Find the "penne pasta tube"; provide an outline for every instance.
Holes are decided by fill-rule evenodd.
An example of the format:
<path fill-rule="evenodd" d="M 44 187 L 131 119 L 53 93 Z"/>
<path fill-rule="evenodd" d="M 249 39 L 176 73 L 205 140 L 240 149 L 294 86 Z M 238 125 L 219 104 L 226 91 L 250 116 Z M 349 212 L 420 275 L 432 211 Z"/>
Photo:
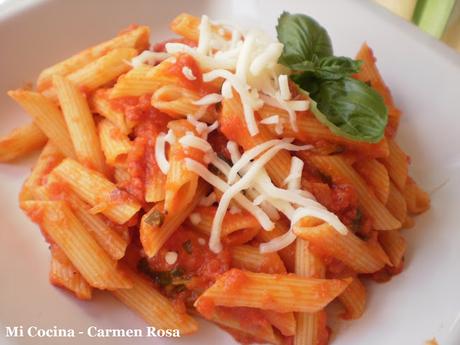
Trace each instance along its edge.
<path fill-rule="evenodd" d="M 388 139 L 390 153 L 388 157 L 380 159 L 384 165 L 385 165 L 392 180 L 400 190 L 403 190 L 407 180 L 408 176 L 409 158 L 394 140 Z"/>
<path fill-rule="evenodd" d="M 34 190 L 43 184 L 44 177 L 48 175 L 51 170 L 61 162 L 64 158 L 63 154 L 59 150 L 54 144 L 49 141 L 41 152 L 35 165 L 33 168 L 31 173 L 24 183 L 20 195 L 19 199 L 21 205 L 25 200 L 34 200 Z"/>
<path fill-rule="evenodd" d="M 402 235 L 400 231 L 396 230 L 395 231 L 381 232 L 378 238 L 381 245 L 391 261 L 394 267 L 400 267 L 405 255 L 407 247 L 407 243 L 405 239 Z"/>
<path fill-rule="evenodd" d="M 56 286 L 64 288 L 74 293 L 78 299 L 87 300 L 92 299 L 92 288 L 78 271 L 65 254 L 58 246 L 52 245 L 50 250 L 51 252 L 51 259 L 49 277 L 50 283 Z"/>
<path fill-rule="evenodd" d="M 210 313 L 209 315 L 203 315 L 208 319 L 221 326 L 232 330 L 232 333 L 237 335 L 239 339 L 243 339 L 248 336 L 255 341 L 277 345 L 282 345 L 283 343 L 281 337 L 276 334 L 273 329 L 268 320 L 264 319 L 263 311 L 247 308 L 235 308 L 215 307 Z M 248 322 L 247 316 L 254 317 L 258 322 Z M 250 317 L 249 320 L 253 320 Z"/>
<path fill-rule="evenodd" d="M 266 128 L 259 126 L 259 134 L 252 136 L 249 134 L 243 114 L 244 114 L 242 105 L 240 100 L 235 94 L 234 97 L 230 99 L 225 99 L 222 103 L 222 111 L 219 119 L 220 129 L 225 136 L 230 140 L 234 141 L 245 149 L 246 151 L 257 145 L 275 138 Z M 265 165 L 265 167 L 271 179 L 278 187 L 282 187 L 287 176 L 289 175 L 291 162 L 291 154 L 285 150 L 281 151 Z"/>
<path fill-rule="evenodd" d="M 104 158 L 99 142 L 95 124 L 86 99 L 73 83 L 58 74 L 53 77 L 53 83 L 57 93 L 59 101 L 76 154 L 78 159 L 82 164 L 103 173 L 107 170 L 106 169 Z"/>
<path fill-rule="evenodd" d="M 123 134 L 128 135 L 132 129 L 125 117 L 124 112 L 120 110 L 113 107 L 109 99 L 111 89 L 97 89 L 92 95 L 90 99 L 90 106 L 93 112 L 97 113 L 112 122 Z"/>
<path fill-rule="evenodd" d="M 75 85 L 81 90 L 87 93 L 92 91 L 116 79 L 117 77 L 126 72 L 131 68 L 127 61 L 130 61 L 137 53 L 136 49 L 132 48 L 118 48 L 111 51 L 105 55 L 75 71 L 67 75 L 67 79 Z M 53 101 L 57 100 L 56 88 L 52 86 L 41 92 L 44 95 Z"/>
<path fill-rule="evenodd" d="M 260 253 L 259 248 L 249 245 L 239 245 L 231 247 L 232 257 L 232 266 L 236 268 L 242 269 L 254 272 L 271 273 L 287 273 L 283 262 L 277 253 Z"/>
<path fill-rule="evenodd" d="M 117 260 L 121 259 L 125 254 L 126 249 L 129 243 L 129 236 L 123 235 L 123 231 L 127 231 L 129 229 L 119 230 L 115 229 L 103 216 L 89 213 L 90 206 L 83 201 L 71 191 L 61 182 L 59 182 L 55 176 L 51 175 L 43 186 L 35 188 L 34 193 L 35 199 L 40 200 L 66 200 L 71 207 L 75 215 L 79 220 L 93 236 L 100 246 L 109 254 L 112 259 Z"/>
<path fill-rule="evenodd" d="M 116 166 L 121 164 L 125 161 L 128 154 L 132 147 L 132 145 L 127 135 L 122 133 L 120 129 L 107 119 L 104 119 L 98 123 L 98 130 L 99 138 L 102 150 L 104 152 L 105 158 L 108 164 L 112 166 Z"/>
<path fill-rule="evenodd" d="M 66 159 L 56 167 L 51 173 L 63 182 L 78 196 L 92 207 L 100 211 L 111 220 L 119 224 L 123 224 L 130 220 L 139 210 L 141 205 L 126 193 L 117 188 L 113 183 L 100 174 L 87 168 L 75 161 L 70 159 Z"/>
<path fill-rule="evenodd" d="M 391 182 L 390 184 L 388 200 L 386 204 L 387 209 L 391 212 L 392 215 L 402 223 L 404 222 L 407 216 L 407 206 L 406 201 L 403 195 L 395 185 Z"/>
<path fill-rule="evenodd" d="M 376 59 L 371 48 L 365 42 L 361 47 L 356 57 L 357 60 L 361 60 L 363 63 L 358 73 L 353 76 L 357 79 L 370 84 L 382 97 L 388 110 L 388 124 L 385 131 L 386 136 L 392 138 L 395 134 L 398 127 L 401 114 L 400 110 L 396 108 L 390 91 L 383 79 L 376 65 Z"/>
<path fill-rule="evenodd" d="M 283 336 L 294 336 L 296 333 L 296 320 L 293 312 L 289 312 L 285 313 L 281 313 L 270 310 L 262 310 L 265 317 L 274 327 L 278 329 Z"/>
<path fill-rule="evenodd" d="M 328 224 L 324 224 L 314 227 L 305 227 L 295 226 L 293 229 L 296 235 L 310 242 L 316 248 L 326 255 L 331 256 L 341 261 L 358 273 L 372 273 L 378 271 L 387 264 L 391 264 L 388 258 L 385 254 L 375 248 L 369 243 L 362 240 L 350 231 L 345 235 L 340 234 Z"/>
<path fill-rule="evenodd" d="M 119 48 L 135 48 L 139 53 L 148 48 L 150 31 L 148 26 L 138 26 L 124 31 L 117 36 L 109 40 L 84 50 L 58 63 L 43 70 L 40 74 L 37 81 L 37 90 L 41 92 L 52 85 L 52 75 L 60 75 L 65 76 L 85 66 L 103 56 L 112 50 Z"/>
<path fill-rule="evenodd" d="M 309 112 L 300 112 L 297 117 L 297 121 L 298 131 L 294 131 L 291 127 L 288 114 L 285 110 L 271 106 L 265 104 L 263 107 L 256 111 L 262 120 L 273 116 L 278 116 L 280 122 L 283 127 L 282 137 L 294 137 L 302 142 L 315 145 L 319 142 L 325 141 L 334 145 L 337 151 L 350 151 L 370 158 L 385 157 L 389 156 L 389 150 L 387 141 L 384 137 L 380 142 L 374 144 L 355 141 L 336 135 L 332 132 L 326 126 L 322 124 Z M 276 124 L 265 125 L 273 135 L 278 136 Z"/>
<path fill-rule="evenodd" d="M 321 344 L 328 339 L 328 333 L 325 320 L 326 316 L 324 310 L 313 313 L 296 313 L 296 332 L 294 336 L 294 345 L 310 345 Z M 312 252 L 309 247 L 309 243 L 301 238 L 297 238 L 295 244 L 295 273 L 301 276 L 316 278 L 325 278 L 325 266 L 319 257 Z"/>
<path fill-rule="evenodd" d="M 199 39 L 199 27 L 201 20 L 199 17 L 196 17 L 187 13 L 181 13 L 173 19 L 170 25 L 170 29 L 177 34 L 197 43 Z M 230 33 L 224 30 L 223 34 L 220 30 L 222 26 L 211 24 L 211 32 L 218 34 L 227 39 L 231 38 L 230 37 Z"/>
<path fill-rule="evenodd" d="M 246 272 L 236 269 L 231 269 L 219 277 L 214 284 L 203 293 L 194 304 L 198 311 L 208 304 L 231 307 L 247 307 L 265 309 L 280 312 L 316 312 L 322 309 L 343 291 L 350 283 L 351 279 L 323 279 L 307 278 L 292 274 L 284 275 Z"/>
<path fill-rule="evenodd" d="M 389 174 L 386 168 L 383 164 L 379 162 L 375 159 L 371 159 L 367 160 L 363 160 L 356 162 L 353 166 L 356 170 L 359 173 L 372 189 L 372 190 L 376 196 L 383 205 L 387 203 L 390 191 L 390 181 Z"/>
<path fill-rule="evenodd" d="M 9 91 L 8 94 L 14 100 L 33 118 L 34 122 L 43 132 L 65 156 L 72 158 L 76 157 L 74 148 L 65 122 L 62 114 L 58 107 L 42 95 L 36 92 L 19 89 L 13 91 Z"/>
<path fill-rule="evenodd" d="M 182 208 L 173 213 L 169 213 L 165 214 L 161 207 L 156 205 L 147 213 L 142 217 L 140 227 L 140 239 L 144 250 L 147 256 L 152 257 L 156 255 L 160 249 L 169 238 L 179 227 L 196 207 L 202 198 L 208 191 L 207 185 L 203 182 L 199 182 L 196 192 L 191 201 L 187 204 L 183 204 Z M 154 217 L 155 222 L 153 223 L 148 220 Z"/>
<path fill-rule="evenodd" d="M 392 230 L 401 228 L 401 224 L 377 198 L 373 192 L 368 187 L 365 182 L 353 168 L 350 164 L 349 164 L 341 157 L 336 155 L 332 156 L 312 156 L 306 157 L 307 160 L 324 174 L 331 177 L 334 182 L 338 183 L 342 182 L 350 183 L 355 187 L 362 211 L 373 220 L 373 225 L 376 230 Z"/>
<path fill-rule="evenodd" d="M 246 211 L 242 211 L 234 214 L 227 212 L 223 220 L 222 226 L 221 237 L 224 243 L 231 245 L 237 245 L 245 243 L 251 240 L 258 233 L 261 228 L 260 224 L 255 217 Z M 194 228 L 205 235 L 210 236 L 213 222 L 217 208 L 212 206 L 210 207 L 198 207 L 193 211 L 193 215 L 199 220 L 194 222 L 191 215 L 190 223 Z"/>
<path fill-rule="evenodd" d="M 424 191 L 414 182 L 412 178 L 409 177 L 406 185 L 403 191 L 403 194 L 407 204 L 407 208 L 410 213 L 414 214 L 418 214 L 423 212 L 430 208 L 430 198 L 428 194 Z"/>
<path fill-rule="evenodd" d="M 195 320 L 184 312 L 179 311 L 170 300 L 165 297 L 158 291 L 154 288 L 153 284 L 139 274 L 132 271 L 126 270 L 127 275 L 133 283 L 132 289 L 119 289 L 112 291 L 113 295 L 119 300 L 139 315 L 150 325 L 160 329 L 179 330 L 180 335 L 185 335 L 197 331 L 198 326 Z"/>
<path fill-rule="evenodd" d="M 37 125 L 33 123 L 29 123 L 15 129 L 5 136 L 0 138 L 0 162 L 8 162 L 26 155 L 44 146 L 48 140 L 48 138 Z"/>
<path fill-rule="evenodd" d="M 354 277 L 351 283 L 338 298 L 339 300 L 345 308 L 346 312 L 342 315 L 342 319 L 351 320 L 360 318 L 363 314 L 366 306 L 366 299 L 367 297 L 366 288 L 358 277 Z"/>
<path fill-rule="evenodd" d="M 117 267 L 116 261 L 112 260 L 104 250 L 97 243 L 86 229 L 74 214 L 65 201 L 25 201 L 23 208 L 31 219 L 37 222 L 49 238 L 60 247 L 65 254 L 89 284 L 95 288 L 112 290 L 120 288 L 124 289 L 132 287 L 132 282 Z"/>

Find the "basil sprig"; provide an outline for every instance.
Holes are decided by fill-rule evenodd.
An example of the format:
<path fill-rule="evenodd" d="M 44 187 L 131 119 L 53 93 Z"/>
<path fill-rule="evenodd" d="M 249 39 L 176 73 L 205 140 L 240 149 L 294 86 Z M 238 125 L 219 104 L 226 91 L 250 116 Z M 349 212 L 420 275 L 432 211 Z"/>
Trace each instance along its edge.
<path fill-rule="evenodd" d="M 284 12 L 279 18 L 277 27 L 278 39 L 284 46 L 279 62 L 294 71 L 290 78 L 302 89 L 308 92 L 310 97 L 313 101 L 310 109 L 319 121 L 327 126 L 336 134 L 353 140 L 374 143 L 381 140 L 388 120 L 387 109 L 382 98 L 376 91 L 366 84 L 351 77 L 352 74 L 359 72 L 362 62 L 345 57 L 334 56 L 331 41 L 326 30 L 311 17 L 301 14 L 291 14 Z"/>

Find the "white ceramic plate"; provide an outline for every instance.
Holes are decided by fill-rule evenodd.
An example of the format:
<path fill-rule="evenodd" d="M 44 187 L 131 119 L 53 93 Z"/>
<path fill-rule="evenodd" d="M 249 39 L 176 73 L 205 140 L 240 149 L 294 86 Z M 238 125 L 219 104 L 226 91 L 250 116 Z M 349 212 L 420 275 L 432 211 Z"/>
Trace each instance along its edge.
<path fill-rule="evenodd" d="M 383 76 L 392 89 L 397 105 L 405 112 L 398 137 L 400 143 L 412 156 L 412 174 L 428 192 L 447 181 L 446 185 L 432 194 L 432 210 L 418 218 L 415 229 L 406 231 L 409 244 L 406 270 L 387 284 L 370 286 L 368 307 L 362 319 L 352 322 L 342 322 L 333 342 L 334 345 L 397 345 L 420 344 L 435 336 L 441 345 L 459 345 L 460 340 L 460 233 L 458 228 L 460 196 L 460 55 L 420 32 L 414 27 L 369 2 L 362 1 L 264 0 L 191 1 L 181 0 L 157 1 L 151 0 L 129 1 L 13 1 L 0 5 L 0 113 L 3 133 L 29 119 L 6 97 L 5 92 L 34 80 L 41 69 L 85 47 L 110 37 L 130 23 L 142 23 L 152 26 L 152 41 L 170 37 L 167 29 L 169 20 L 179 13 L 186 11 L 198 15 L 206 12 L 212 18 L 229 20 L 249 26 L 258 26 L 273 33 L 277 17 L 283 10 L 310 14 L 328 29 L 338 54 L 353 56 L 364 40 L 375 50 Z M 14 325 L 69 328 L 83 331 L 90 326 L 105 328 L 143 328 L 145 323 L 106 293 L 96 293 L 92 302 L 80 302 L 48 283 L 49 256 L 47 246 L 35 225 L 31 224 L 18 208 L 17 196 L 22 182 L 30 170 L 33 159 L 26 159 L 14 165 L 0 165 L 0 220 L 0 344 L 124 344 L 128 342 L 138 344 L 235 344 L 230 336 L 204 322 L 199 334 L 177 340 L 153 338 L 101 339 L 79 336 L 75 339 L 5 338 L 5 327 Z"/>

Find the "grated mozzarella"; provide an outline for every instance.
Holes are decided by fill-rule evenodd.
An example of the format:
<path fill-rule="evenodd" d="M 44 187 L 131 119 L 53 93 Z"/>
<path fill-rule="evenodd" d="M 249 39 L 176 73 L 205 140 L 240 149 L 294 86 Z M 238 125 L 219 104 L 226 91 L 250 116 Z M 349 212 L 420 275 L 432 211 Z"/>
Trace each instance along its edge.
<path fill-rule="evenodd" d="M 278 42 L 274 43 L 270 43 L 265 50 L 254 58 L 250 66 L 250 70 L 251 74 L 255 76 L 260 75 L 263 70 L 267 68 L 271 68 L 278 60 L 282 52 L 283 48 L 283 44 Z"/>
<path fill-rule="evenodd" d="M 182 69 L 182 73 L 187 79 L 192 81 L 197 79 L 190 67 L 186 66 L 185 65 Z"/>
<path fill-rule="evenodd" d="M 240 53 L 238 57 L 236 68 L 236 77 L 244 83 L 247 83 L 248 78 L 248 74 L 251 62 L 251 57 L 255 48 L 256 39 L 257 33 L 254 31 L 250 31 L 245 37 Z"/>
<path fill-rule="evenodd" d="M 210 42 L 212 34 L 210 21 L 209 20 L 208 16 L 204 15 L 202 15 L 201 20 L 199 27 L 199 36 L 198 45 L 197 49 L 198 53 L 206 55 L 208 52 L 210 48 Z"/>
<path fill-rule="evenodd" d="M 304 163 L 302 160 L 297 157 L 293 156 L 291 159 L 291 165 L 289 174 L 284 181 L 285 184 L 287 184 L 289 190 L 299 190 L 301 187 L 301 180 Z"/>
<path fill-rule="evenodd" d="M 194 225 L 196 226 L 197 225 L 201 222 L 202 219 L 200 214 L 195 212 L 196 213 L 191 213 L 189 217 L 190 222 Z"/>
<path fill-rule="evenodd" d="M 171 251 L 170 251 L 165 254 L 165 259 L 166 263 L 170 265 L 174 265 L 177 262 L 178 256 L 177 252 Z"/>
<path fill-rule="evenodd" d="M 192 104 L 197 105 L 209 105 L 221 102 L 223 100 L 223 96 L 219 94 L 215 93 L 210 94 L 206 95 L 200 99 L 196 101 L 193 101 Z"/>
<path fill-rule="evenodd" d="M 169 170 L 169 163 L 166 157 L 165 146 L 166 142 L 165 137 L 167 136 L 163 133 L 161 133 L 157 136 L 155 146 L 155 159 L 159 167 L 163 174 L 167 174 Z"/>
<path fill-rule="evenodd" d="M 289 87 L 288 76 L 284 74 L 280 75 L 279 74 L 278 81 L 280 92 L 280 96 L 282 100 L 286 101 L 290 99 L 291 99 L 291 93 Z"/>
<path fill-rule="evenodd" d="M 261 243 L 259 247 L 259 251 L 262 253 L 267 253 L 276 252 L 288 246 L 295 241 L 297 237 L 296 236 L 292 231 L 293 230 L 289 230 L 289 231 L 282 235 L 273 239 L 270 241 L 265 243 Z"/>
<path fill-rule="evenodd" d="M 227 150 L 229 151 L 232 163 L 234 164 L 240 160 L 241 158 L 241 154 L 239 150 L 238 144 L 236 142 L 229 140 L 227 143 Z"/>
<path fill-rule="evenodd" d="M 214 204 L 217 200 L 217 198 L 215 192 L 211 192 L 208 196 L 202 198 L 199 203 L 200 206 L 208 207 Z"/>
<path fill-rule="evenodd" d="M 314 217 L 320 219 L 329 224 L 337 231 L 343 235 L 347 234 L 348 230 L 346 227 L 335 214 L 331 212 L 324 208 L 321 204 L 317 203 L 317 207 L 301 207 L 296 210 L 293 215 L 291 219 L 291 228 L 293 228 L 302 218 L 307 217 Z"/>
<path fill-rule="evenodd" d="M 248 91 L 247 86 L 238 78 L 232 73 L 224 69 L 217 69 L 210 72 L 203 74 L 203 82 L 209 82 L 218 78 L 223 78 L 227 80 L 238 93 L 240 96 L 243 107 L 244 116 L 248 130 L 251 136 L 258 134 L 259 132 L 255 118 L 253 109 L 251 106 L 251 96 Z"/>
<path fill-rule="evenodd" d="M 154 52 L 147 50 L 143 51 L 143 52 L 136 56 L 131 59 L 130 63 L 134 69 L 135 68 L 142 66 L 144 64 L 154 65 L 159 62 L 164 60 L 171 56 L 170 55 L 170 54 L 158 52 Z"/>
<path fill-rule="evenodd" d="M 274 115 L 267 117 L 261 120 L 260 122 L 261 124 L 270 125 L 275 125 L 280 123 L 280 120 L 279 115 Z"/>
<path fill-rule="evenodd" d="M 195 148 L 202 151 L 206 153 L 208 152 L 212 152 L 213 150 L 210 144 L 205 140 L 201 138 L 196 136 L 192 133 L 187 133 L 187 134 L 180 138 L 179 143 L 185 147 L 190 147 Z"/>
<path fill-rule="evenodd" d="M 225 99 L 229 99 L 233 98 L 233 94 L 231 84 L 226 80 L 222 85 L 221 91 L 222 95 Z"/>
<path fill-rule="evenodd" d="M 242 212 L 242 211 L 239 207 L 235 206 L 231 206 L 229 209 L 229 213 L 233 215 L 233 214 L 237 214 Z"/>
<path fill-rule="evenodd" d="M 235 69 L 236 63 L 236 59 L 225 59 L 217 57 L 213 57 L 205 55 L 200 53 L 194 48 L 182 43 L 174 43 L 170 42 L 165 45 L 166 50 L 169 54 L 184 53 L 191 55 L 199 64 L 201 68 L 205 70 L 222 69 Z"/>

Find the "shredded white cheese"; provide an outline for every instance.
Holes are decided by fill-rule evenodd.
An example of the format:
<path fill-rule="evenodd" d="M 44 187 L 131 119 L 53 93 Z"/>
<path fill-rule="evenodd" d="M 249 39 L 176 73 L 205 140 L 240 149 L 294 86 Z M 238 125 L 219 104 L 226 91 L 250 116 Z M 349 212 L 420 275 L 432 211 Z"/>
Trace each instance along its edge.
<path fill-rule="evenodd" d="M 190 67 L 186 66 L 185 65 L 182 69 L 182 73 L 187 79 L 192 81 L 197 79 L 197 78 L 193 73 L 193 72 Z"/>
<path fill-rule="evenodd" d="M 288 76 L 284 74 L 283 74 L 278 77 L 278 81 L 280 90 L 280 96 L 282 100 L 286 101 L 290 99 L 291 99 L 291 95 L 289 87 Z"/>
<path fill-rule="evenodd" d="M 217 200 L 217 198 L 215 192 L 211 192 L 208 196 L 202 198 L 199 203 L 200 206 L 208 207 L 214 204 Z"/>
<path fill-rule="evenodd" d="M 213 93 L 211 94 L 205 95 L 205 96 L 198 100 L 192 102 L 192 104 L 197 105 L 210 105 L 218 103 L 222 101 L 223 100 L 223 96 L 219 94 Z"/>
<path fill-rule="evenodd" d="M 196 136 L 192 133 L 189 133 L 180 138 L 179 142 L 182 146 L 195 148 L 202 151 L 206 153 L 209 152 L 213 151 L 211 145 L 205 140 L 201 138 Z"/>
<path fill-rule="evenodd" d="M 233 215 L 236 214 L 241 213 L 242 210 L 238 207 L 233 205 L 233 207 L 232 205 L 229 209 L 229 213 Z"/>
<path fill-rule="evenodd" d="M 270 125 L 275 125 L 280 123 L 280 120 L 279 115 L 274 115 L 267 117 L 261 120 L 260 122 L 261 124 Z"/>
<path fill-rule="evenodd" d="M 166 175 L 168 173 L 169 169 L 169 163 L 166 157 L 166 151 L 165 153 L 166 145 L 165 136 L 167 136 L 163 133 L 161 133 L 157 136 L 155 146 L 155 159 L 162 173 Z"/>
<path fill-rule="evenodd" d="M 130 63 L 134 69 L 141 66 L 145 64 L 151 65 L 155 65 L 157 63 L 166 59 L 171 56 L 168 53 L 154 52 L 147 50 L 144 51 L 131 59 Z"/>
<path fill-rule="evenodd" d="M 193 225 L 198 225 L 201 221 L 202 219 L 200 214 L 198 213 L 191 213 L 189 217 L 190 221 Z"/>
<path fill-rule="evenodd" d="M 293 156 L 291 159 L 291 164 L 290 171 L 289 175 L 288 175 L 283 183 L 287 184 L 289 190 L 299 190 L 301 187 L 301 180 L 304 163 L 302 160 L 297 157 Z"/>
<path fill-rule="evenodd" d="M 178 256 L 177 252 L 171 251 L 170 251 L 165 254 L 165 259 L 166 263 L 170 265 L 174 265 L 177 262 Z"/>

